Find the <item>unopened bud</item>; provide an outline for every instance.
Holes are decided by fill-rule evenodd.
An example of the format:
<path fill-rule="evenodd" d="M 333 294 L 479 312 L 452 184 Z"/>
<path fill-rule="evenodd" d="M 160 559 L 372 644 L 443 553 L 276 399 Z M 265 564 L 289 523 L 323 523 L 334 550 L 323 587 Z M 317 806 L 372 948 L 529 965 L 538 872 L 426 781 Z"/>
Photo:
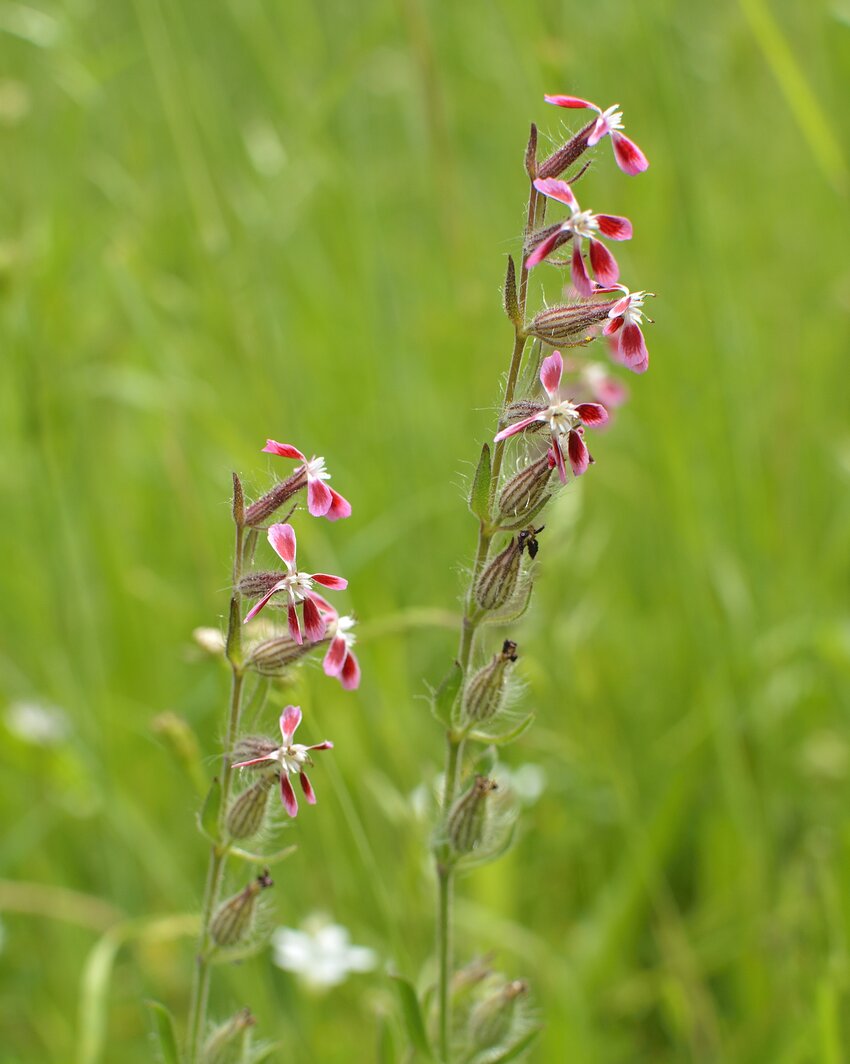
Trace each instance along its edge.
<path fill-rule="evenodd" d="M 246 1031 L 257 1022 L 249 1008 L 245 1007 L 227 1021 L 214 1029 L 204 1044 L 201 1055 L 202 1064 L 227 1064 L 240 1058 L 241 1050 L 240 1043 Z"/>
<path fill-rule="evenodd" d="M 277 783 L 278 777 L 276 773 L 266 772 L 259 780 L 236 797 L 228 811 L 225 824 L 229 836 L 234 839 L 245 839 L 254 836 L 263 826 L 270 791 L 273 785 Z"/>
<path fill-rule="evenodd" d="M 307 475 L 305 466 L 300 466 L 286 480 L 282 481 L 247 508 L 244 517 L 246 525 L 253 527 L 261 525 L 292 497 L 307 484 Z"/>
<path fill-rule="evenodd" d="M 261 891 L 274 885 L 267 869 L 262 874 L 248 884 L 244 889 L 221 904 L 212 918 L 210 925 L 210 935 L 216 946 L 227 947 L 235 946 L 247 938 L 251 930 L 255 913 L 257 899 Z"/>
<path fill-rule="evenodd" d="M 460 854 L 469 854 L 481 843 L 486 823 L 486 802 L 488 794 L 498 789 L 498 783 L 484 776 L 477 775 L 471 788 L 456 801 L 449 814 L 447 827 L 449 839 L 454 850 Z"/>
<path fill-rule="evenodd" d="M 516 1010 L 518 1000 L 528 993 L 528 984 L 522 980 L 516 980 L 505 985 L 500 989 L 477 1004 L 470 1014 L 469 1025 L 470 1040 L 477 1050 L 485 1050 L 501 1044 L 509 1034 Z"/>
<path fill-rule="evenodd" d="M 278 676 L 284 673 L 289 666 L 316 648 L 317 644 L 306 642 L 298 645 L 289 635 L 281 635 L 259 643 L 250 650 L 245 660 L 245 667 L 265 676 Z M 328 640 L 322 640 L 323 645 Z"/>
<path fill-rule="evenodd" d="M 511 666 L 517 659 L 517 644 L 509 640 L 505 640 L 501 653 L 495 655 L 492 661 L 477 671 L 470 681 L 464 694 L 463 707 L 465 719 L 470 722 L 481 722 L 492 718 L 498 711 L 503 701 L 506 682 Z"/>
<path fill-rule="evenodd" d="M 532 181 L 537 175 L 537 154 L 538 132 L 536 124 L 532 123 L 530 127 L 530 133 L 525 154 L 525 170 Z"/>
<path fill-rule="evenodd" d="M 502 520 L 522 520 L 523 515 L 535 512 L 544 496 L 551 477 L 552 463 L 549 451 L 517 473 L 506 482 L 499 496 L 497 519 Z"/>
<path fill-rule="evenodd" d="M 575 162 L 579 159 L 588 148 L 588 139 L 597 121 L 593 119 L 560 148 L 541 163 L 537 169 L 537 177 L 542 179 L 558 177 Z"/>
<path fill-rule="evenodd" d="M 614 304 L 611 300 L 602 302 L 583 301 L 570 304 L 558 305 L 544 309 L 535 316 L 527 327 L 527 334 L 535 337 L 552 346 L 566 345 L 584 340 L 592 327 L 607 320 L 608 313 Z"/>
<path fill-rule="evenodd" d="M 482 609 L 489 610 L 498 609 L 506 604 L 514 594 L 519 576 L 521 552 L 517 537 L 513 537 L 507 547 L 495 557 L 480 575 L 474 589 L 475 600 Z"/>
<path fill-rule="evenodd" d="M 281 573 L 274 571 L 256 571 L 243 575 L 238 584 L 238 590 L 240 594 L 250 598 L 263 596 L 271 590 L 281 579 Z"/>

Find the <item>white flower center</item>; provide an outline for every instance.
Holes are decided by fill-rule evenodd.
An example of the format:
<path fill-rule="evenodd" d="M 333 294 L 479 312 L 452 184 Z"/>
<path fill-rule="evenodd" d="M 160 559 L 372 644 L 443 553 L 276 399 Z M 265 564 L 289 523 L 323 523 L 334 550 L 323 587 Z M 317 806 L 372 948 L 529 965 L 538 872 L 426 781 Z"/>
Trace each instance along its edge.
<path fill-rule="evenodd" d="M 595 215 L 590 211 L 576 211 L 565 225 L 565 228 L 569 228 L 576 236 L 587 238 L 591 238 L 599 229 L 599 225 Z"/>
<path fill-rule="evenodd" d="M 289 574 L 278 582 L 277 589 L 286 592 L 293 604 L 303 601 L 312 589 L 312 577 L 308 574 L 290 570 Z"/>
<path fill-rule="evenodd" d="M 346 648 L 350 649 L 356 642 L 356 637 L 354 634 L 353 629 L 356 623 L 355 618 L 350 616 L 340 616 L 337 620 L 335 634 L 335 638 L 340 638 L 344 641 Z"/>
<path fill-rule="evenodd" d="M 602 116 L 605 121 L 607 129 L 610 131 L 622 130 L 624 127 L 622 122 L 623 112 L 618 110 L 619 104 L 614 104 L 603 112 Z"/>
<path fill-rule="evenodd" d="M 543 413 L 553 435 L 565 435 L 580 425 L 581 421 L 576 406 L 571 402 L 566 400 L 549 406 Z"/>
<path fill-rule="evenodd" d="M 315 456 L 305 463 L 305 468 L 308 479 L 324 481 L 330 479 L 330 474 L 326 471 L 324 458 Z"/>
<path fill-rule="evenodd" d="M 293 773 L 299 774 L 302 766 L 310 761 L 309 753 L 307 747 L 301 744 L 291 744 L 288 746 L 282 747 L 275 751 L 275 760 L 279 761 L 283 769 L 289 774 Z"/>

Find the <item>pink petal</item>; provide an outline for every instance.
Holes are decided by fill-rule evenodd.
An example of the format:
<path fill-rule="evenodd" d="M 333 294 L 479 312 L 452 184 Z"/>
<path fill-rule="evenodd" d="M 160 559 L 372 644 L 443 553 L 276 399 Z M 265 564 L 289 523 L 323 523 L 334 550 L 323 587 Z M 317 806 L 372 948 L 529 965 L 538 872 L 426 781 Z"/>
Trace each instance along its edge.
<path fill-rule="evenodd" d="M 321 750 L 332 749 L 334 745 L 332 741 L 323 741 L 323 742 L 306 747 L 309 751 L 316 750 Z"/>
<path fill-rule="evenodd" d="M 294 604 L 290 603 L 288 610 L 288 627 L 290 635 L 294 641 L 300 645 L 303 644 L 303 637 L 301 631 L 299 620 L 296 608 Z"/>
<path fill-rule="evenodd" d="M 606 424 L 609 419 L 608 411 L 601 404 L 595 403 L 582 403 L 577 406 L 576 409 L 583 424 L 590 426 L 600 426 Z"/>
<path fill-rule="evenodd" d="M 309 642 L 316 642 L 322 639 L 325 633 L 326 627 L 326 621 L 318 608 L 309 595 L 305 599 L 303 605 L 303 611 L 304 631 Z"/>
<path fill-rule="evenodd" d="M 598 143 L 602 138 L 610 132 L 608 122 L 604 116 L 600 116 L 597 120 L 592 131 L 587 140 L 588 147 L 591 147 Z"/>
<path fill-rule="evenodd" d="M 330 615 L 334 617 L 338 617 L 338 611 L 326 600 L 321 596 L 315 592 L 311 592 L 311 598 L 323 614 Z"/>
<path fill-rule="evenodd" d="M 294 565 L 296 556 L 296 536 L 293 528 L 290 524 L 278 523 L 270 527 L 267 534 L 269 542 L 275 551 L 288 566 Z"/>
<path fill-rule="evenodd" d="M 302 712 L 299 706 L 289 705 L 284 708 L 280 718 L 280 727 L 284 745 L 288 746 L 291 742 L 294 734 L 302 720 Z"/>
<path fill-rule="evenodd" d="M 330 488 L 321 480 L 308 478 L 308 511 L 313 516 L 325 516 L 330 508 L 333 500 Z"/>
<path fill-rule="evenodd" d="M 339 576 L 321 573 L 311 574 L 311 579 L 325 587 L 336 590 L 344 590 L 347 586 L 347 580 Z"/>
<path fill-rule="evenodd" d="M 604 285 L 612 284 L 617 281 L 619 274 L 618 265 L 614 257 L 600 241 L 591 238 L 590 243 L 590 259 L 596 279 Z"/>
<path fill-rule="evenodd" d="M 251 766 L 271 760 L 277 760 L 272 756 L 265 756 L 236 763 L 232 763 L 232 767 L 244 767 Z"/>
<path fill-rule="evenodd" d="M 247 623 L 262 610 L 276 592 L 282 588 L 280 582 L 270 589 L 249 611 L 245 617 L 243 623 Z"/>
<path fill-rule="evenodd" d="M 610 336 L 617 332 L 623 324 L 624 318 L 621 316 L 614 318 L 609 318 L 604 324 L 602 329 L 603 335 Z"/>
<path fill-rule="evenodd" d="M 608 313 L 608 318 L 615 318 L 623 315 L 629 307 L 631 302 L 631 293 L 620 298 L 611 308 Z"/>
<path fill-rule="evenodd" d="M 648 169 L 649 163 L 646 157 L 639 147 L 625 135 L 615 132 L 612 136 L 613 147 L 616 160 L 618 165 L 622 171 L 629 175 L 635 175 Z"/>
<path fill-rule="evenodd" d="M 563 359 L 559 351 L 555 351 L 542 361 L 540 372 L 540 380 L 550 399 L 556 400 L 558 396 L 558 391 L 563 371 Z"/>
<path fill-rule="evenodd" d="M 629 219 L 621 216 L 613 216 L 605 214 L 599 214 L 595 216 L 599 226 L 600 232 L 609 239 L 620 240 L 632 239 L 633 231 L 632 225 Z"/>
<path fill-rule="evenodd" d="M 588 275 L 581 251 L 580 241 L 575 241 L 571 262 L 571 277 L 573 285 L 579 294 L 583 296 L 590 296 L 594 291 L 594 287 Z"/>
<path fill-rule="evenodd" d="M 557 468 L 559 477 L 563 485 L 567 482 L 567 476 L 563 453 L 559 441 L 555 440 L 553 448 L 553 454 L 555 465 Z"/>
<path fill-rule="evenodd" d="M 537 423 L 542 419 L 539 414 L 536 414 L 514 423 L 496 434 L 494 438 L 495 443 L 508 438 L 522 431 L 531 425 Z"/>
<path fill-rule="evenodd" d="M 576 431 L 570 431 L 568 441 L 568 453 L 571 467 L 575 476 L 580 476 L 586 471 L 589 465 L 589 452 L 580 434 Z"/>
<path fill-rule="evenodd" d="M 525 262 L 526 269 L 531 269 L 547 258 L 549 254 L 553 251 L 562 237 L 563 231 L 559 229 L 544 240 L 530 253 Z"/>
<path fill-rule="evenodd" d="M 274 440 L 268 439 L 266 445 L 261 451 L 284 457 L 300 460 L 306 462 L 306 457 L 302 452 L 292 445 L 284 444 L 278 442 Z"/>
<path fill-rule="evenodd" d="M 286 811 L 290 817 L 296 817 L 298 810 L 298 805 L 296 796 L 286 772 L 281 772 L 280 781 L 281 796 L 282 802 Z"/>
<path fill-rule="evenodd" d="M 565 204 L 574 210 L 578 209 L 578 203 L 569 184 L 565 181 L 553 178 L 547 178 L 545 179 L 536 179 L 533 184 L 537 191 L 548 197 L 559 201 Z"/>
<path fill-rule="evenodd" d="M 642 372 L 648 367 L 648 354 L 641 328 L 634 324 L 627 324 L 621 332 L 619 339 L 619 350 L 625 364 L 636 372 Z"/>
<path fill-rule="evenodd" d="M 326 675 L 331 676 L 337 676 L 341 671 L 345 663 L 347 652 L 347 647 L 344 639 L 340 637 L 336 637 L 331 640 L 330 645 L 323 661 L 323 668 Z"/>
<path fill-rule="evenodd" d="M 351 504 L 341 495 L 333 489 L 329 489 L 331 493 L 332 501 L 330 507 L 325 515 L 328 520 L 333 521 L 349 517 L 352 511 Z"/>
<path fill-rule="evenodd" d="M 597 396 L 606 407 L 618 407 L 622 405 L 627 401 L 629 394 L 627 387 L 614 377 L 607 377 L 597 386 Z"/>
<path fill-rule="evenodd" d="M 346 657 L 345 662 L 340 677 L 342 685 L 345 690 L 353 690 L 358 688 L 360 683 L 361 673 L 359 663 L 356 657 L 353 653 L 349 652 Z"/>
<path fill-rule="evenodd" d="M 545 102 L 566 108 L 589 109 L 599 112 L 600 108 L 596 105 L 586 100 L 577 97 L 562 95 L 544 95 Z"/>
<path fill-rule="evenodd" d="M 301 786 L 308 804 L 316 805 L 316 796 L 305 772 L 300 772 L 300 778 Z"/>

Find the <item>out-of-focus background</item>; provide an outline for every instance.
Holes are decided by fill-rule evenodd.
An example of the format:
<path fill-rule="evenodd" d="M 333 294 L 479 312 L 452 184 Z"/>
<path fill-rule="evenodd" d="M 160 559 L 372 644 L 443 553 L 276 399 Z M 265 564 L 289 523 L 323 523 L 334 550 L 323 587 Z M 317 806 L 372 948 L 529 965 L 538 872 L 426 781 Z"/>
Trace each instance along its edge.
<path fill-rule="evenodd" d="M 313 774 L 319 801 L 284 836 L 299 852 L 277 870 L 273 922 L 294 927 L 322 912 L 379 956 L 379 968 L 318 995 L 264 954 L 216 980 L 217 1013 L 251 1002 L 263 1035 L 283 1041 L 289 1062 L 367 1060 L 393 1002 L 384 967 L 427 981 L 433 909 L 423 805 L 442 758 L 441 736 L 421 696 L 451 660 L 461 572 L 476 536 L 462 493 L 479 445 L 490 434 L 511 333 L 499 307 L 506 253 L 516 250 L 527 190 L 521 161 L 531 119 L 551 145 L 585 116 L 544 106 L 543 92 L 569 92 L 625 107 L 626 129 L 652 160 L 645 176 L 622 176 L 604 142 L 581 186 L 582 205 L 632 217 L 636 239 L 617 249 L 626 283 L 657 292 L 647 333 L 652 363 L 609 432 L 595 436 L 596 468 L 567 491 L 547 524 L 534 608 L 518 628 L 526 702 L 539 720 L 505 756 L 525 805 L 518 847 L 460 884 L 459 957 L 494 949 L 505 972 L 528 979 L 545 1026 L 534 1061 L 816 1063 L 846 1060 L 850 979 L 850 705 L 847 162 L 850 4 L 772 0 L 631 3 L 215 0 L 32 3 L 0 1 L 0 245 L 2 553 L 0 952 L 0 1062 L 151 1060 L 144 996 L 183 1012 L 193 948 L 186 921 L 200 894 L 207 849 L 192 824 L 201 785 L 173 754 L 160 715 L 176 713 L 196 732 L 205 773 L 213 773 L 227 675 L 192 646 L 192 629 L 222 623 L 229 579 L 229 473 L 239 469 L 253 492 L 290 466 L 258 453 L 268 435 L 327 456 L 335 486 L 354 502 L 350 522 L 299 524 L 304 564 L 349 576 L 348 603 L 362 619 L 363 686 L 350 696 L 313 667 L 299 685 L 306 740 L 335 739 Z M 551 297 L 557 274 L 541 267 Z"/>

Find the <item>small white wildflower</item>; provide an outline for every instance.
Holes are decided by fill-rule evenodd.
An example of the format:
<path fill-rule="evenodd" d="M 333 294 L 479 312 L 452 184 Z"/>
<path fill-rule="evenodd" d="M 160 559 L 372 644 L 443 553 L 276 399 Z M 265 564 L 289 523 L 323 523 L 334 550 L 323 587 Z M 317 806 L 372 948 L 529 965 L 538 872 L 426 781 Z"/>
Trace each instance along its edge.
<path fill-rule="evenodd" d="M 59 745 L 66 739 L 71 729 L 70 722 L 64 710 L 57 706 L 37 701 L 22 700 L 11 703 L 7 708 L 5 714 L 5 723 L 8 730 L 20 739 L 35 745 Z"/>
<path fill-rule="evenodd" d="M 301 930 L 285 927 L 278 928 L 272 935 L 273 959 L 276 965 L 299 976 L 313 990 L 324 990 L 342 983 L 351 972 L 365 972 L 373 970 L 377 963 L 377 955 L 371 948 L 351 944 L 349 931 L 345 927 L 331 922 L 322 914 L 314 914 L 304 921 Z"/>

